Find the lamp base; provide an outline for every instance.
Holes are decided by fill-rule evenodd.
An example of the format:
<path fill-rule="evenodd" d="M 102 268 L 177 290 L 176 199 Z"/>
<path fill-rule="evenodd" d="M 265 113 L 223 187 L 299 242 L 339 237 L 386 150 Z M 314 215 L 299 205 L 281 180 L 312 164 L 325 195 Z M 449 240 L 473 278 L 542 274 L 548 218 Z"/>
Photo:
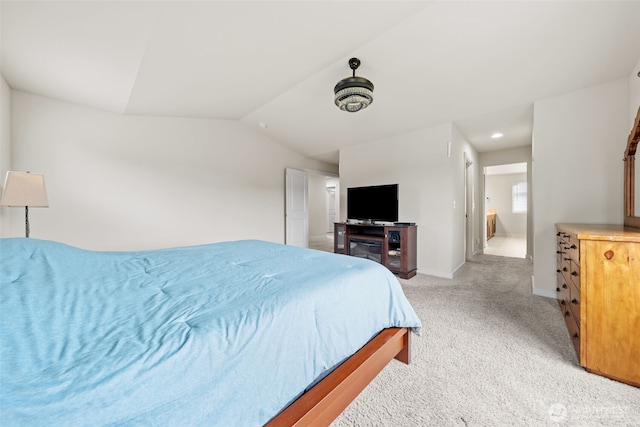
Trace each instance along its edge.
<path fill-rule="evenodd" d="M 30 229 L 28 213 L 28 206 L 25 206 L 25 237 L 29 239 Z"/>

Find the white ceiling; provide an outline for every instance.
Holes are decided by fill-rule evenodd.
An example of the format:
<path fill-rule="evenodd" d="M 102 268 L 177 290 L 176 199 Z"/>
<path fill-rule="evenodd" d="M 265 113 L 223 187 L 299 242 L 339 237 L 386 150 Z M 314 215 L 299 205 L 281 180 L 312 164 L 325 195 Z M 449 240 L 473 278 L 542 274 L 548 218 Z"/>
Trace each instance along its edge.
<path fill-rule="evenodd" d="M 480 152 L 531 144 L 533 101 L 628 76 L 640 56 L 640 1 L 585 1 L 301 1 L 13 1 L 1 0 L 0 5 L 1 71 L 11 88 L 124 114 L 236 119 L 308 156 L 336 162 L 337 149 L 446 122 L 454 122 Z M 368 109 L 353 114 L 340 111 L 333 103 L 333 87 L 339 80 L 352 74 L 346 61 L 354 55 L 363 61 L 357 73 L 375 83 L 374 102 Z M 505 135 L 497 141 L 488 137 L 496 130 Z M 267 123 L 266 130 L 256 126 L 259 122 Z"/>

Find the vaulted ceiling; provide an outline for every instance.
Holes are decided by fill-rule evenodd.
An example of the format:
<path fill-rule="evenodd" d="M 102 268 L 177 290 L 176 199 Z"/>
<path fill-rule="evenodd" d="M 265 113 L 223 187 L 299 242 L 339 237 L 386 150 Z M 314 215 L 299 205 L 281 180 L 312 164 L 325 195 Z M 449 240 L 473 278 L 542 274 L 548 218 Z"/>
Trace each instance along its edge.
<path fill-rule="evenodd" d="M 307 1 L 0 1 L 0 70 L 11 88 L 128 115 L 146 115 L 230 119 L 247 124 L 306 156 L 335 161 L 337 149 L 446 122 L 454 122 L 480 152 L 530 144 L 533 101 L 628 76 L 640 56 L 640 2 L 634 1 Z M 333 104 L 333 87 L 339 80 L 352 74 L 346 61 L 355 56 L 363 62 L 356 73 L 375 83 L 374 102 L 368 109 L 355 113 L 342 112 Z M 499 130 L 505 135 L 501 140 L 490 140 L 490 134 Z"/>

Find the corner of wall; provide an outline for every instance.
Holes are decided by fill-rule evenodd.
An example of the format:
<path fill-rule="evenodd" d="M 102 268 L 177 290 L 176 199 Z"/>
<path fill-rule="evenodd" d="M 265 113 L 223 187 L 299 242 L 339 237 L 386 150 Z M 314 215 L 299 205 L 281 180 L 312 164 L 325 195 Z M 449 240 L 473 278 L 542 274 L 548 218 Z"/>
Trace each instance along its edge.
<path fill-rule="evenodd" d="M 536 288 L 535 283 L 535 276 L 531 275 L 531 290 L 533 295 L 535 295 L 553 299 L 556 299 L 557 297 L 556 293 L 550 290 L 546 289 Z"/>
<path fill-rule="evenodd" d="M 3 185 L 6 173 L 11 167 L 11 90 L 3 75 L 0 73 L 0 185 Z M 7 228 L 8 208 L 4 207 L 0 207 L 0 237 L 5 237 Z"/>
<path fill-rule="evenodd" d="M 11 90 L 4 77 L 0 74 L 0 146 L 0 172 L 3 178 L 6 171 L 10 169 L 11 157 Z"/>

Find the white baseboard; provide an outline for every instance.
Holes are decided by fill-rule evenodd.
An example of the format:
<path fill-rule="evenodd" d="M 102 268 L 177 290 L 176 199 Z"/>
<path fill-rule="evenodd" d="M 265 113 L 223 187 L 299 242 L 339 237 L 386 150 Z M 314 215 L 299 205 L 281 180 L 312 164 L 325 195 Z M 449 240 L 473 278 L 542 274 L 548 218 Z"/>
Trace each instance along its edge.
<path fill-rule="evenodd" d="M 417 269 L 416 271 L 417 273 L 442 278 L 451 279 L 453 278 L 453 274 L 447 274 L 440 272 L 433 271 L 431 270 Z"/>
<path fill-rule="evenodd" d="M 557 299 L 557 293 L 553 290 L 551 290 L 536 288 L 534 282 L 534 276 L 531 276 L 531 280 L 532 294 L 536 295 L 553 299 Z"/>

